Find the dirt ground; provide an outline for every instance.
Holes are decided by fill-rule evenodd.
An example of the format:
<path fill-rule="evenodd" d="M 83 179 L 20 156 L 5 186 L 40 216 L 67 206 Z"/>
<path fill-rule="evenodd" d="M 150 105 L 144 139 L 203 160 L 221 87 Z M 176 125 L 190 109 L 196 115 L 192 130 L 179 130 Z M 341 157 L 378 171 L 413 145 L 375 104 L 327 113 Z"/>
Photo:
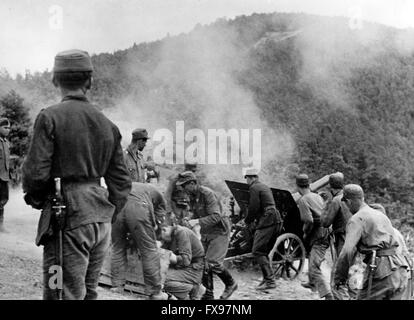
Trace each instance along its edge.
<path fill-rule="evenodd" d="M 5 226 L 9 233 L 0 233 L 0 299 L 4 300 L 17 299 L 42 299 L 42 286 L 41 282 L 42 274 L 41 266 L 42 260 L 42 247 L 37 247 L 34 243 L 38 219 L 40 212 L 25 205 L 21 190 L 17 189 L 10 191 L 10 198 L 5 210 Z M 277 288 L 265 293 L 258 293 L 254 288 L 261 281 L 261 274 L 256 269 L 242 270 L 231 269 L 231 271 L 240 286 L 230 299 L 237 300 L 319 300 L 318 294 L 302 287 L 300 282 L 307 282 L 307 277 L 305 272 L 293 281 L 281 279 L 277 279 Z M 143 300 L 143 297 L 131 293 L 119 294 L 115 293 L 104 287 L 98 287 L 99 300 Z M 219 297 L 225 286 L 216 278 L 215 283 L 215 296 Z M 325 262 L 322 269 L 329 280 L 329 264 Z"/>

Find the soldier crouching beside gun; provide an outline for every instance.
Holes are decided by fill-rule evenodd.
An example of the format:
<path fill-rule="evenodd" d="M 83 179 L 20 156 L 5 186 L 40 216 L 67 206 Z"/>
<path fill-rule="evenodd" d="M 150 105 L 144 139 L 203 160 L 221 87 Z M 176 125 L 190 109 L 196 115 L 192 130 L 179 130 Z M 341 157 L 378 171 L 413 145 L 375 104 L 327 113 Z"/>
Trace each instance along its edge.
<path fill-rule="evenodd" d="M 357 250 L 361 253 L 366 255 L 364 261 L 367 265 L 362 288 L 359 293 L 358 299 L 363 300 L 401 300 L 406 289 L 408 276 L 407 273 L 407 264 L 402 254 L 398 252 L 398 242 L 391 221 L 383 213 L 368 206 L 364 200 L 364 193 L 362 189 L 359 185 L 351 184 L 345 186 L 342 201 L 344 201 L 353 215 L 348 222 L 346 229 L 346 236 L 344 245 L 338 258 L 334 274 L 334 284 L 338 286 L 346 284 L 349 268 L 353 263 Z"/>
<path fill-rule="evenodd" d="M 91 84 L 92 64 L 88 53 L 80 50 L 70 50 L 58 54 L 55 58 L 53 73 L 53 84 L 61 90 L 62 102 L 42 110 L 36 118 L 32 140 L 22 169 L 23 189 L 26 203 L 37 209 L 42 211 L 39 221 L 36 244 L 43 245 L 43 299 L 97 299 L 96 290 L 105 255 L 110 245 L 111 221 L 124 206 L 131 187 L 131 181 L 124 163 L 119 129 L 94 106 L 89 103 L 85 95 Z M 62 201 L 55 201 L 60 190 L 54 190 L 54 178 L 61 178 Z M 61 223 L 58 227 L 55 222 L 55 213 L 59 213 Z M 100 185 L 101 176 L 105 179 L 108 190 Z M 55 280 L 61 279 L 63 271 L 63 283 Z"/>
<path fill-rule="evenodd" d="M 186 299 L 196 299 L 198 294 L 199 286 L 201 282 L 205 263 L 204 258 L 205 255 L 203 246 L 201 242 L 193 231 L 185 227 L 177 225 L 169 226 L 163 225 L 161 229 L 160 237 L 163 242 L 163 248 L 173 251 L 170 258 L 170 267 L 168 270 L 164 286 L 164 290 L 176 298 L 181 300 Z"/>

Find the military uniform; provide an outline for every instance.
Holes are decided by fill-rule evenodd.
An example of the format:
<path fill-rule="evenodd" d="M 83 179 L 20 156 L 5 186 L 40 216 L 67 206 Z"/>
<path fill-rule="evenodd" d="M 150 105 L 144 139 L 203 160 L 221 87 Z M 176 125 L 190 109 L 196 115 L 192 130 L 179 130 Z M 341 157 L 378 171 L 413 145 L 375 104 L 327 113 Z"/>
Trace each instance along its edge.
<path fill-rule="evenodd" d="M 103 261 L 110 243 L 111 219 L 124 207 L 131 186 L 131 182 L 123 160 L 123 152 L 120 144 L 121 136 L 118 128 L 84 97 L 81 93 L 64 96 L 60 103 L 42 110 L 36 118 L 33 135 L 29 150 L 22 169 L 23 187 L 26 202 L 36 208 L 42 210 L 36 240 L 36 245 L 44 245 L 43 256 L 43 299 L 58 299 L 58 292 L 50 284 L 50 278 L 55 274 L 49 269 L 58 263 L 58 237 L 54 230 L 51 198 L 54 193 L 54 177 L 60 177 L 62 181 L 62 192 L 66 207 L 63 234 L 63 299 L 96 299 L 97 295 L 96 289 Z M 74 50 L 56 55 L 54 72 L 71 70 L 72 66 L 76 70 L 92 69 L 89 56 L 85 52 Z M 100 185 L 101 176 L 106 180 L 107 190 Z"/>
<path fill-rule="evenodd" d="M 328 229 L 321 227 L 320 218 L 324 204 L 322 199 L 317 193 L 308 192 L 301 197 L 297 202 L 299 208 L 301 219 L 304 224 L 304 238 L 310 248 L 309 259 L 309 282 L 317 288 L 320 297 L 325 297 L 332 294 L 324 277 L 320 268 L 323 261 L 324 261 L 326 252 L 329 246 L 328 235 Z"/>
<path fill-rule="evenodd" d="M 142 259 L 143 272 L 148 294 L 153 295 L 158 294 L 161 290 L 161 274 L 160 259 L 157 247 L 155 229 L 163 220 L 166 212 L 166 204 L 162 195 L 153 185 L 133 182 L 126 206 L 118 216 L 112 227 L 112 255 L 111 266 L 112 282 L 113 286 L 118 287 L 124 286 L 126 281 L 125 274 L 127 258 L 127 242 L 126 235 L 129 232 L 138 248 Z"/>
<path fill-rule="evenodd" d="M 195 192 L 190 195 L 189 211 L 193 214 L 192 219 L 197 219 L 200 226 L 201 240 L 205 251 L 207 267 L 203 275 L 203 284 L 206 289 L 203 299 L 214 299 L 214 295 L 213 272 L 222 280 L 226 287 L 221 297 L 226 300 L 234 291 L 238 286 L 229 272 L 223 265 L 227 252 L 230 239 L 230 223 L 229 218 L 223 215 L 221 205 L 215 193 L 210 188 L 203 186 L 197 184 Z M 197 182 L 197 177 L 192 171 L 187 171 L 179 174 L 177 186 L 181 186 L 185 189 L 184 184 L 192 181 Z"/>
<path fill-rule="evenodd" d="M 3 229 L 4 213 L 4 207 L 9 199 L 9 185 L 10 175 L 9 166 L 10 158 L 9 147 L 9 143 L 6 137 L 0 137 L 0 231 L 5 230 Z M 9 120 L 3 117 L 0 121 L 0 126 L 6 125 L 10 126 Z"/>
<path fill-rule="evenodd" d="M 179 299 L 186 299 L 193 288 L 201 283 L 204 266 L 204 249 L 202 244 L 193 231 L 183 226 L 175 226 L 173 228 L 171 241 L 164 247 L 170 250 L 177 255 L 177 262 L 175 265 L 171 265 L 167 273 L 166 280 L 164 286 L 165 291 L 172 294 Z"/>
<path fill-rule="evenodd" d="M 367 205 L 363 204 L 358 211 L 350 219 L 346 228 L 346 236 L 345 243 L 339 256 L 336 266 L 334 277 L 334 281 L 336 285 L 345 283 L 348 277 L 348 271 L 354 260 L 357 251 L 365 255 L 364 261 L 367 265 L 366 271 L 364 277 L 363 289 L 360 292 L 359 299 L 370 299 L 375 300 L 394 299 L 401 299 L 407 286 L 407 268 L 408 266 L 401 253 L 398 253 L 398 241 L 390 221 L 384 214 L 377 210 L 371 208 Z M 372 277 L 372 285 L 370 297 L 368 295 L 369 267 L 373 250 L 376 250 L 376 268 Z"/>
<path fill-rule="evenodd" d="M 279 212 L 276 208 L 274 199 L 270 188 L 263 183 L 256 180 L 257 181 L 252 182 L 249 188 L 250 197 L 249 202 L 248 213 L 245 219 L 245 223 L 248 224 L 255 223 L 255 227 L 252 252 L 262 270 L 264 280 L 269 284 L 274 285 L 274 277 L 273 272 L 270 268 L 270 263 L 267 257 L 277 237 L 280 233 L 282 228 L 282 220 Z"/>
<path fill-rule="evenodd" d="M 146 182 L 145 173 L 145 163 L 143 158 L 143 154 L 142 152 L 138 150 L 134 151 L 132 147 L 130 145 L 125 151 L 125 164 L 131 177 L 132 181 L 137 182 L 145 183 Z"/>
<path fill-rule="evenodd" d="M 344 287 L 339 287 L 335 288 L 333 281 L 333 274 L 335 267 L 336 260 L 342 249 L 343 245 L 345 241 L 345 236 L 346 226 L 348 221 L 352 215 L 349 210 L 345 203 L 341 201 L 343 196 L 343 190 L 341 190 L 335 194 L 332 200 L 326 204 L 325 208 L 321 216 L 321 222 L 323 227 L 327 228 L 332 226 L 332 230 L 334 237 L 334 242 L 336 257 L 332 268 L 331 281 L 331 287 L 333 295 L 337 300 L 350 300 L 349 292 L 350 288 Z"/>

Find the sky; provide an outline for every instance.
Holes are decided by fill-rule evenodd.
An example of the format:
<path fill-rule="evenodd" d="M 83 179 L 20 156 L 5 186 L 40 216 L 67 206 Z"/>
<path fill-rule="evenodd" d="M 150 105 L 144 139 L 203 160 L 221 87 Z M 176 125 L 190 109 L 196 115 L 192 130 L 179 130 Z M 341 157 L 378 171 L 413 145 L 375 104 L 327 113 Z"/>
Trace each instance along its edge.
<path fill-rule="evenodd" d="M 414 27 L 414 1 L 408 0 L 69 0 L 0 0 L 0 69 L 5 69 L 12 75 L 30 70 L 31 72 L 51 69 L 56 52 L 74 48 L 86 50 L 90 53 L 113 52 L 131 47 L 135 43 L 147 42 L 164 38 L 167 34 L 174 35 L 190 32 L 196 24 L 209 24 L 222 17 L 231 19 L 240 15 L 250 15 L 254 13 L 289 12 L 301 12 L 329 16 L 342 16 L 376 22 L 400 28 Z"/>

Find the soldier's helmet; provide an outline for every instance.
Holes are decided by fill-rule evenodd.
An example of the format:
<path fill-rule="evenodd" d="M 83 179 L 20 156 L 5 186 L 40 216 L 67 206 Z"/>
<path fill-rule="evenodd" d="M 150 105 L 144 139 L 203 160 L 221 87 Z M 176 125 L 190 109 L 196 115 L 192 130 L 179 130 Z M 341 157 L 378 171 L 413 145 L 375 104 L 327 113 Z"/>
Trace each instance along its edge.
<path fill-rule="evenodd" d="M 300 174 L 296 176 L 296 185 L 301 188 L 305 188 L 309 187 L 310 183 L 308 175 L 304 174 Z"/>
<path fill-rule="evenodd" d="M 138 128 L 134 130 L 133 129 L 132 135 L 133 139 L 137 140 L 139 139 L 143 139 L 147 140 L 150 139 L 150 138 L 146 129 L 142 128 Z"/>
<path fill-rule="evenodd" d="M 244 171 L 244 175 L 243 173 L 244 178 L 249 177 L 253 177 L 258 176 L 259 172 L 260 171 L 256 168 L 246 168 L 242 171 Z"/>
<path fill-rule="evenodd" d="M 343 193 L 342 201 L 350 200 L 354 199 L 358 199 L 362 200 L 364 197 L 364 193 L 362 187 L 356 184 L 349 184 L 344 186 Z"/>
<path fill-rule="evenodd" d="M 75 49 L 59 52 L 55 57 L 53 72 L 55 73 L 64 72 L 93 72 L 93 67 L 92 62 L 88 52 L 80 50 Z"/>
<path fill-rule="evenodd" d="M 8 118 L 3 117 L 1 118 L 0 119 L 0 126 L 10 126 L 10 122 Z"/>
<path fill-rule="evenodd" d="M 331 188 L 338 189 L 342 189 L 344 185 L 344 176 L 341 172 L 337 172 L 335 173 L 330 175 L 329 178 L 329 184 Z"/>
<path fill-rule="evenodd" d="M 186 172 L 179 173 L 177 182 L 176 183 L 177 186 L 180 186 L 192 181 L 193 181 L 197 182 L 197 178 L 195 174 L 191 171 L 184 171 Z"/>

